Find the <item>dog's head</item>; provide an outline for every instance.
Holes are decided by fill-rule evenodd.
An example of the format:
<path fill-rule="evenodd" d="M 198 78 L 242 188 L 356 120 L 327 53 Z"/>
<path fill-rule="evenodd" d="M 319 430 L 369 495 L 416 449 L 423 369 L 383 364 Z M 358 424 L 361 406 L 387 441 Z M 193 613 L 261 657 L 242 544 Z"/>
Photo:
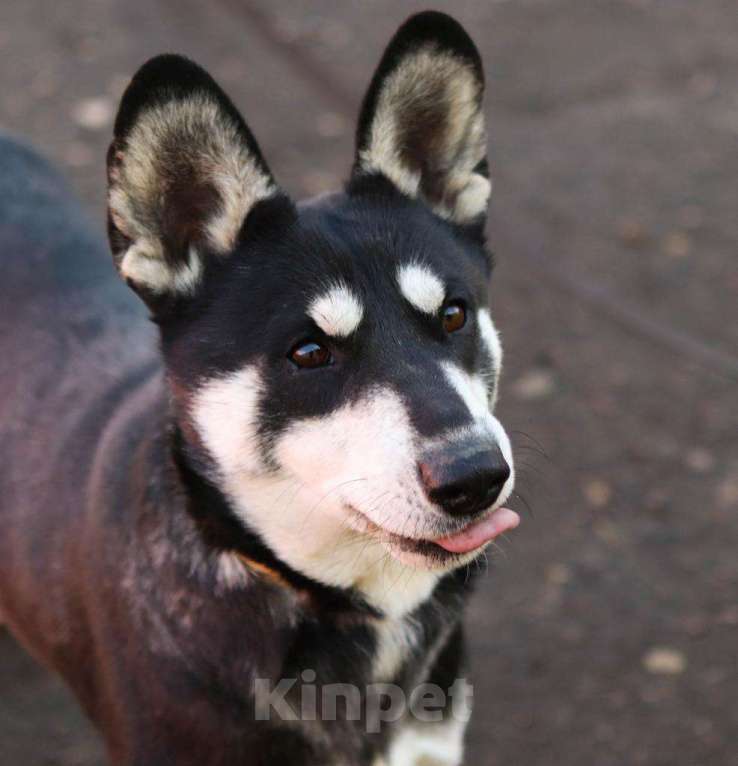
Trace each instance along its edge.
<path fill-rule="evenodd" d="M 446 15 L 424 12 L 403 25 L 386 50 L 361 107 L 353 172 L 343 192 L 295 205 L 277 185 L 249 129 L 229 99 L 200 67 L 176 55 L 154 58 L 137 73 L 123 98 L 108 159 L 110 239 L 118 271 L 148 305 L 160 328 L 175 412 L 192 463 L 223 491 L 240 520 L 289 565 L 323 583 L 356 588 L 382 607 L 402 611 L 427 593 L 442 572 L 471 561 L 495 535 L 517 523 L 514 513 L 498 509 L 512 491 L 513 469 L 509 440 L 493 413 L 502 353 L 486 297 L 492 262 L 484 246 L 483 231 L 489 191 L 482 98 L 484 77 L 478 52 L 464 30 Z"/>

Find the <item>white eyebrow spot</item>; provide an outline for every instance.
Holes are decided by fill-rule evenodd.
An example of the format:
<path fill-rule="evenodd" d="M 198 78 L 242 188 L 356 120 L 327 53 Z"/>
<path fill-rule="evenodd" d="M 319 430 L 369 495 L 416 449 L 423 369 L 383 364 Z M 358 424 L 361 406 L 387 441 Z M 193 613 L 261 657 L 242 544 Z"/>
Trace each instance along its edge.
<path fill-rule="evenodd" d="M 443 303 L 445 295 L 445 287 L 441 279 L 427 266 L 417 263 L 409 263 L 399 267 L 397 271 L 397 280 L 403 295 L 415 308 L 424 313 L 431 314 L 437 313 Z"/>
<path fill-rule="evenodd" d="M 326 334 L 335 337 L 346 337 L 357 329 L 363 317 L 363 307 L 359 300 L 350 288 L 343 283 L 337 283 L 329 288 L 326 292 L 316 297 L 309 306 L 307 313 Z"/>

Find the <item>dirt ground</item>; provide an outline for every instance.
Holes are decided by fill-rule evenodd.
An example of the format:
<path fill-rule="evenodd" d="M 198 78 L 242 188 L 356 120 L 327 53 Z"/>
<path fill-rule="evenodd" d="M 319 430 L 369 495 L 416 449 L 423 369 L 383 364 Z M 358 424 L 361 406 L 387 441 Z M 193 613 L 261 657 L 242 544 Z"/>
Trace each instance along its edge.
<path fill-rule="evenodd" d="M 705 766 L 738 764 L 738 79 L 738 17 L 735 0 L 459 0 L 438 5 L 463 21 L 482 50 L 488 75 L 487 107 L 495 191 L 489 233 L 498 258 L 492 305 L 507 348 L 500 417 L 513 430 L 521 472 L 517 505 L 525 514 L 523 526 L 495 551 L 469 615 L 476 703 L 466 762 L 488 766 Z M 102 226 L 103 161 L 117 98 L 131 73 L 149 56 L 166 49 L 184 52 L 208 67 L 243 109 L 278 177 L 296 195 L 317 193 L 340 183 L 350 163 L 354 115 L 381 48 L 397 25 L 420 3 L 235 0 L 57 0 L 4 0 L 0 5 L 0 127 L 25 137 L 60 163 Z M 104 763 L 99 743 L 59 683 L 38 668 L 0 631 L 0 766 L 91 766 Z"/>

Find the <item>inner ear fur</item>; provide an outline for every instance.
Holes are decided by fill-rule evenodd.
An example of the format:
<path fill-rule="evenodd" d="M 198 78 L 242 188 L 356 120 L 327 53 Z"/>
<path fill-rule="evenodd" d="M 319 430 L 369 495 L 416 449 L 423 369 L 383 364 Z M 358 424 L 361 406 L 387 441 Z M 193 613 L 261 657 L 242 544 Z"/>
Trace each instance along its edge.
<path fill-rule="evenodd" d="M 399 29 L 389 44 L 374 75 L 362 105 L 357 129 L 354 177 L 379 173 L 386 177 L 405 195 L 424 200 L 437 215 L 461 224 L 483 222 L 491 189 L 486 158 L 486 135 L 482 101 L 484 81 L 481 59 L 473 42 L 461 26 L 449 16 L 436 12 L 425 12 L 412 17 Z"/>
<path fill-rule="evenodd" d="M 194 292 L 202 277 L 206 257 L 223 258 L 232 252 L 248 215 L 259 202 L 278 195 L 278 189 L 255 140 L 238 111 L 212 78 L 199 66 L 181 56 L 167 55 L 152 59 L 137 72 L 122 99 L 108 156 L 108 227 L 113 256 L 120 274 L 145 298 Z"/>

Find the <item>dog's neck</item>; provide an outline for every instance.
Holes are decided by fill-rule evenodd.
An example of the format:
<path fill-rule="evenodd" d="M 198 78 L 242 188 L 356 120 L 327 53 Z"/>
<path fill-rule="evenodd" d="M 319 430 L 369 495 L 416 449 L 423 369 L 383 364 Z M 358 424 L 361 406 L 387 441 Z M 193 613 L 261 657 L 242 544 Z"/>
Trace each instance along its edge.
<path fill-rule="evenodd" d="M 227 499 L 218 488 L 194 467 L 188 455 L 182 431 L 175 425 L 172 430 L 171 441 L 171 454 L 178 476 L 186 491 L 186 511 L 194 522 L 204 545 L 217 556 L 221 554 L 234 554 L 239 562 L 250 571 L 294 592 L 300 602 L 324 615 L 382 617 L 381 613 L 353 590 L 335 587 L 318 582 L 295 570 L 283 561 L 235 516 Z"/>

